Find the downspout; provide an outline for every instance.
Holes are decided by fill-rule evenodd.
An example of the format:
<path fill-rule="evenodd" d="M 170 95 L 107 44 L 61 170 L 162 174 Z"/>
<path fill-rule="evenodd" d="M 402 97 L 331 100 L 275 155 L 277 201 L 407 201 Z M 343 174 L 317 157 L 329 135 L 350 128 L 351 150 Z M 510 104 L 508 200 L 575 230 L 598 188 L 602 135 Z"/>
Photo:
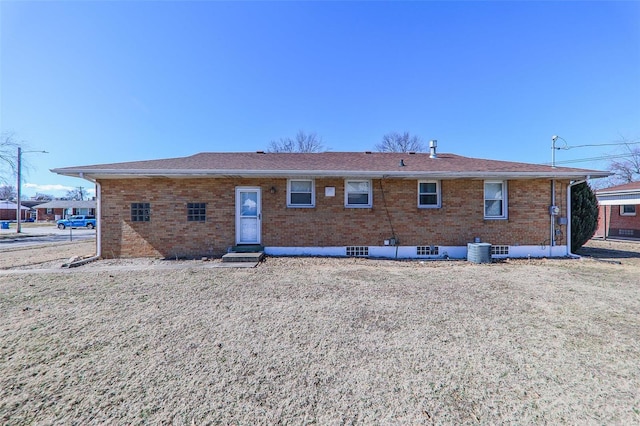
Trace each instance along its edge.
<path fill-rule="evenodd" d="M 576 181 L 569 184 L 567 189 L 567 251 L 567 256 L 573 258 L 580 258 L 580 256 L 572 253 L 571 250 L 571 226 L 572 222 L 571 205 L 571 199 L 572 187 L 582 183 L 586 182 L 586 179 L 581 179 L 583 180 Z"/>
<path fill-rule="evenodd" d="M 73 262 L 67 265 L 62 265 L 70 268 L 79 266 L 101 259 L 101 246 L 102 248 L 101 239 L 101 184 L 96 181 L 92 181 L 95 185 L 96 189 L 96 252 L 95 256 L 77 261 L 78 262 Z"/>
<path fill-rule="evenodd" d="M 550 218 L 550 232 L 549 253 L 549 257 L 553 257 L 553 248 L 555 245 L 555 216 L 552 210 L 555 205 L 555 179 L 551 179 L 551 206 L 549 210 Z"/>
<path fill-rule="evenodd" d="M 96 224 L 96 259 L 99 259 L 101 256 L 101 250 L 102 246 L 101 239 L 101 230 L 102 226 L 101 211 L 101 184 L 95 180 L 96 192 L 96 219 L 97 217 Z"/>
<path fill-rule="evenodd" d="M 603 239 L 606 240 L 607 240 L 608 234 L 608 227 L 610 224 L 611 223 L 607 224 L 607 205 L 604 205 L 604 213 L 603 217 L 604 223 L 604 232 Z"/>

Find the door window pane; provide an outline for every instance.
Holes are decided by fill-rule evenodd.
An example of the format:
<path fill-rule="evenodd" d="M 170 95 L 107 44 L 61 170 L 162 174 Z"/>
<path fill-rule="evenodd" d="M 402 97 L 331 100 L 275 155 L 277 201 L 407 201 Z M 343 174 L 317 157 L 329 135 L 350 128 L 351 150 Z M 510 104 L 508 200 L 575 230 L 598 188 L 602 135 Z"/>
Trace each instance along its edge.
<path fill-rule="evenodd" d="M 257 216 L 257 192 L 241 192 L 241 216 Z"/>

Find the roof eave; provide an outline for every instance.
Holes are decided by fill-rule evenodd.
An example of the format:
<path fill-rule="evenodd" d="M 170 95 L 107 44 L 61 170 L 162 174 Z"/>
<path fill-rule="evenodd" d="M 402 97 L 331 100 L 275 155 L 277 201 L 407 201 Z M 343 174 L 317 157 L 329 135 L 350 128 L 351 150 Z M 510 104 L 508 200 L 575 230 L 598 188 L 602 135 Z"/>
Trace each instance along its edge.
<path fill-rule="evenodd" d="M 608 191 L 596 191 L 596 195 L 601 196 L 610 196 L 631 195 L 635 195 L 640 194 L 640 189 L 635 189 L 637 190 L 630 190 Z"/>
<path fill-rule="evenodd" d="M 177 169 L 173 170 L 159 169 L 135 169 L 131 170 L 109 169 L 52 169 L 51 171 L 57 174 L 91 180 L 100 179 L 165 177 L 172 178 L 207 177 L 277 177 L 281 178 L 302 176 L 325 177 L 393 178 L 408 179 L 448 179 L 507 178 L 534 179 L 538 178 L 555 179 L 586 179 L 608 177 L 611 173 L 596 171 L 587 171 L 580 173 L 573 171 L 555 171 L 551 173 L 545 172 L 473 171 L 458 172 L 438 171 L 404 171 L 382 170 L 378 171 L 356 170 L 246 170 L 239 169 L 219 170 L 207 170 Z"/>

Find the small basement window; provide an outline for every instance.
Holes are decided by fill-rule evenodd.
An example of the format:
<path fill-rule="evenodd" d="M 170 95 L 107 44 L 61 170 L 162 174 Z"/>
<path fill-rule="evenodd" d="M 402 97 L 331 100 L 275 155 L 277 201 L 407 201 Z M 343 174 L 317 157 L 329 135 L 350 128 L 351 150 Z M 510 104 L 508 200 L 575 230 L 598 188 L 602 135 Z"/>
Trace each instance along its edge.
<path fill-rule="evenodd" d="M 505 256 L 509 255 L 509 246 L 507 245 L 492 245 L 491 248 L 491 255 L 501 256 Z"/>
<path fill-rule="evenodd" d="M 421 256 L 438 255 L 439 253 L 439 247 L 437 246 L 417 246 L 416 254 L 417 256 Z"/>
<path fill-rule="evenodd" d="M 353 257 L 368 257 L 369 255 L 369 247 L 367 246 L 350 246 L 346 247 L 346 256 Z"/>

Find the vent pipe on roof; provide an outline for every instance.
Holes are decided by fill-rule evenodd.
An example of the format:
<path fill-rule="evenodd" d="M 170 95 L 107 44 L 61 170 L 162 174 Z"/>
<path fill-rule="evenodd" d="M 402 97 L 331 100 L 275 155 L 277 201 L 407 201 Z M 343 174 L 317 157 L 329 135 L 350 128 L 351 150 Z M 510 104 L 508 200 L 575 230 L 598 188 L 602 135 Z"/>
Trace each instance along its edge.
<path fill-rule="evenodd" d="M 430 158 L 437 158 L 436 150 L 437 146 L 437 140 L 432 140 L 429 142 L 430 152 Z"/>

